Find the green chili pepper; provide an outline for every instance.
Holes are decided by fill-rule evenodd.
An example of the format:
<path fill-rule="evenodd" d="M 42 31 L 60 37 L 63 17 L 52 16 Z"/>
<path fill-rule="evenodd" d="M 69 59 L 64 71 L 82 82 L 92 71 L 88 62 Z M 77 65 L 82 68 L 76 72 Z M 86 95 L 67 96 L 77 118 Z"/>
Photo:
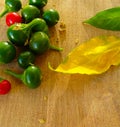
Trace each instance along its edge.
<path fill-rule="evenodd" d="M 26 68 L 31 65 L 34 64 L 35 60 L 35 56 L 32 52 L 28 51 L 23 51 L 25 52 L 20 53 L 17 60 L 20 67 L 25 68 Z"/>
<path fill-rule="evenodd" d="M 9 27 L 7 31 L 7 35 L 9 40 L 14 44 L 17 46 L 24 46 L 28 44 L 28 40 L 31 32 L 32 27 L 33 27 L 38 24 L 39 24 L 39 21 L 36 19 L 33 20 L 29 23 L 28 24 L 20 23 L 14 24 Z"/>
<path fill-rule="evenodd" d="M 6 41 L 2 41 L 1 43 L 0 41 L 0 63 L 8 63 L 12 61 L 15 57 L 16 55 L 16 48 L 12 45 L 14 44 L 10 44 L 12 43 Z"/>
<path fill-rule="evenodd" d="M 36 18 L 39 18 L 40 16 L 40 10 L 36 7 L 32 5 L 27 5 L 21 10 L 21 14 L 23 18 L 23 20 L 27 23 L 31 21 Z"/>
<path fill-rule="evenodd" d="M 42 54 L 49 49 L 53 49 L 59 51 L 63 50 L 64 49 L 51 45 L 50 42 L 49 37 L 47 36 L 48 35 L 43 32 L 37 32 L 35 33 L 31 36 L 31 38 L 29 44 L 29 46 L 30 50 L 37 54 Z"/>
<path fill-rule="evenodd" d="M 49 10 L 45 10 L 43 13 L 42 17 L 46 22 L 48 26 L 53 26 L 58 23 L 58 22 L 60 18 L 58 11 L 54 9 L 47 9 Z"/>
<path fill-rule="evenodd" d="M 37 67 L 33 65 L 29 66 L 27 69 L 26 68 L 22 74 L 17 74 L 19 73 L 14 72 L 11 70 L 5 70 L 6 73 L 15 77 L 21 80 L 24 84 L 30 88 L 36 88 L 40 85 L 42 77 L 41 71 L 40 68 Z"/>
<path fill-rule="evenodd" d="M 11 12 L 16 12 L 20 10 L 22 5 L 20 0 L 5 0 L 5 7 L 3 11 L 0 15 L 0 17 L 3 17 L 6 13 Z"/>
<path fill-rule="evenodd" d="M 32 29 L 32 30 L 34 33 L 39 31 L 44 32 L 49 36 L 49 31 L 48 26 L 45 21 L 46 20 L 44 20 L 41 18 L 39 18 L 35 19 L 39 21 L 39 23 L 35 25 Z"/>
<path fill-rule="evenodd" d="M 29 0 L 29 4 L 32 5 L 37 6 L 35 7 L 42 8 L 43 7 L 47 4 L 48 0 Z"/>

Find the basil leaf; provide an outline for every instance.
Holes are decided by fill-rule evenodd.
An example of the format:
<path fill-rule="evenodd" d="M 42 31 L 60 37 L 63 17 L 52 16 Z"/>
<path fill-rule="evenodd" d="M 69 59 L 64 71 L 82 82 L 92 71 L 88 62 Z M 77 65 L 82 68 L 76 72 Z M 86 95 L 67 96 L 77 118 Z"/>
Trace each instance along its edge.
<path fill-rule="evenodd" d="M 120 7 L 114 7 L 116 8 L 112 8 L 105 10 L 102 11 L 97 13 L 96 15 L 85 21 L 82 23 L 86 23 L 98 28 L 109 30 L 118 31 L 120 31 Z"/>

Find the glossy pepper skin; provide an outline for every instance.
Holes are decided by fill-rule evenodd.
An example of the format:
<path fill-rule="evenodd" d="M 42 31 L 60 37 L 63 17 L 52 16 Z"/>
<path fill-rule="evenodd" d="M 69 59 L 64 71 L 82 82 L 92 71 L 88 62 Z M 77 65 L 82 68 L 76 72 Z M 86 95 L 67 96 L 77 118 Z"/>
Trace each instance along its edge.
<path fill-rule="evenodd" d="M 23 24 L 14 24 L 12 25 L 8 28 L 7 33 L 8 38 L 11 42 L 17 46 L 25 46 L 25 42 L 26 43 L 28 38 L 27 33 L 27 31 L 22 29 L 27 25 Z"/>
<path fill-rule="evenodd" d="M 38 24 L 35 25 L 32 29 L 33 33 L 38 32 L 40 31 L 46 33 L 49 37 L 49 30 L 48 26 L 45 21 L 46 20 L 44 20 L 41 18 L 36 18 L 37 21 L 38 19 Z"/>
<path fill-rule="evenodd" d="M 36 19 L 33 20 L 29 23 L 27 24 L 23 23 L 19 23 L 11 25 L 7 30 L 7 36 L 10 41 L 17 46 L 26 46 L 28 43 L 29 37 L 31 33 L 31 29 L 40 22 Z"/>
<path fill-rule="evenodd" d="M 0 42 L 0 63 L 8 63 L 12 61 L 16 56 L 16 49 L 14 45 L 9 42 L 5 41 L 1 41 L 3 42 Z"/>
<path fill-rule="evenodd" d="M 48 35 L 43 32 L 36 32 L 31 36 L 30 40 L 29 45 L 30 50 L 37 54 L 43 54 L 45 52 L 49 49 L 49 41 L 50 41 L 48 36 L 46 36 Z"/>
<path fill-rule="evenodd" d="M 41 17 L 40 16 L 40 10 L 36 7 L 32 5 L 27 5 L 21 10 L 21 14 L 25 23 L 27 23 L 33 20 L 33 19 Z"/>
<path fill-rule="evenodd" d="M 46 5 L 48 1 L 49 0 L 29 0 L 29 4 L 32 5 L 33 5 L 39 8 L 40 9 Z"/>
<path fill-rule="evenodd" d="M 35 56 L 32 52 L 28 51 L 23 51 L 25 52 L 20 53 L 17 60 L 20 67 L 24 68 L 24 69 L 33 64 L 34 64 L 35 60 Z"/>
<path fill-rule="evenodd" d="M 30 88 L 36 88 L 40 85 L 41 81 L 42 76 L 41 78 L 41 72 L 39 68 L 35 66 L 31 65 L 33 66 L 29 66 L 24 72 L 22 78 L 24 83 Z"/>
<path fill-rule="evenodd" d="M 48 9 L 49 10 L 45 10 L 43 13 L 42 17 L 46 22 L 48 26 L 53 26 L 57 24 L 60 18 L 58 11 L 54 9 Z"/>
<path fill-rule="evenodd" d="M 40 68 L 36 66 L 32 65 L 30 66 L 26 69 L 24 71 L 22 74 L 18 74 L 10 70 L 6 70 L 5 72 L 19 79 L 28 87 L 33 89 L 38 87 L 41 83 L 42 75 Z"/>
<path fill-rule="evenodd" d="M 22 18 L 18 13 L 14 12 L 9 12 L 8 14 L 7 12 L 6 18 L 6 22 L 7 26 L 10 26 L 16 23 L 21 23 L 22 22 Z"/>
<path fill-rule="evenodd" d="M 16 12 L 20 10 L 22 6 L 22 4 L 20 0 L 5 0 L 5 7 L 3 11 L 0 15 L 0 17 L 3 17 L 6 13 L 11 12 Z"/>
<path fill-rule="evenodd" d="M 1 79 L 0 77 L 0 95 L 5 95 L 6 94 L 10 91 L 11 87 L 11 83 L 7 80 L 5 79 Z"/>
<path fill-rule="evenodd" d="M 63 49 L 50 44 L 50 40 L 47 34 L 43 32 L 35 32 L 31 37 L 29 43 L 29 47 L 31 51 L 37 54 L 42 54 L 48 50 L 48 49 L 52 49 L 58 51 L 62 51 Z"/>

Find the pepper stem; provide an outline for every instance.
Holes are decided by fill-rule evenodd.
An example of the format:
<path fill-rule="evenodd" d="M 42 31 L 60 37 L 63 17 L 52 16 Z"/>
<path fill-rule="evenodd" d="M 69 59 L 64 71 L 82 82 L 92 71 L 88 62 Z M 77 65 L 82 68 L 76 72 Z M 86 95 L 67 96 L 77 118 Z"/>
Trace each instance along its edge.
<path fill-rule="evenodd" d="M 8 8 L 6 6 L 2 12 L 1 11 L 0 18 L 1 18 L 8 12 Z"/>
<path fill-rule="evenodd" d="M 39 20 L 36 19 L 38 18 L 35 19 L 28 23 L 26 28 L 32 29 L 31 28 L 33 27 L 37 24 L 39 24 Z"/>
<path fill-rule="evenodd" d="M 20 74 L 18 74 L 12 71 L 7 69 L 6 71 L 5 69 L 5 73 L 9 74 L 10 75 L 19 79 L 22 79 L 22 75 Z"/>
<path fill-rule="evenodd" d="M 53 45 L 50 44 L 49 48 L 54 50 L 61 51 L 63 50 L 63 48 L 57 47 Z"/>
<path fill-rule="evenodd" d="M 37 20 L 37 18 L 33 20 L 29 23 L 27 24 L 25 24 L 27 25 L 23 28 L 24 32 L 25 30 L 28 36 L 28 39 L 32 28 L 37 24 L 39 24 L 39 20 Z"/>

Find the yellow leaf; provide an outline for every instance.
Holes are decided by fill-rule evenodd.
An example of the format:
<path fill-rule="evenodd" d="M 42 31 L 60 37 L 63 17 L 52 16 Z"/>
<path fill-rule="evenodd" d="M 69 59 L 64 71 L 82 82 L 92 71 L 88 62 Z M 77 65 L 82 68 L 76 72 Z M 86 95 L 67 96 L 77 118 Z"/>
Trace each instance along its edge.
<path fill-rule="evenodd" d="M 49 64 L 49 68 L 54 71 L 59 72 L 71 74 L 79 73 L 80 74 L 100 74 L 106 71 L 110 68 L 111 65 L 119 65 L 120 63 L 120 38 L 113 36 L 100 36 L 93 38 L 82 44 L 76 48 L 71 52 L 68 55 L 64 61 L 55 69 L 53 69 Z"/>

